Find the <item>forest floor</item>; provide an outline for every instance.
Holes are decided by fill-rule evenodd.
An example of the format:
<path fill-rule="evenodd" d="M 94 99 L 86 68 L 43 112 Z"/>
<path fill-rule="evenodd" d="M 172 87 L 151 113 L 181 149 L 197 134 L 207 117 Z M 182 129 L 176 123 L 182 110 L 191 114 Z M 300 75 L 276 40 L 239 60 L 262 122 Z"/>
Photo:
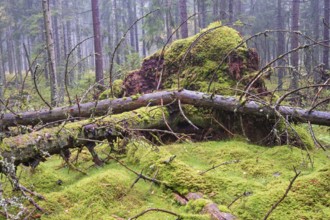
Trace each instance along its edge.
<path fill-rule="evenodd" d="M 171 191 L 162 187 L 155 186 L 141 179 L 131 190 L 131 186 L 137 177 L 115 161 L 111 160 L 102 167 L 94 167 L 90 153 L 84 151 L 80 154 L 77 166 L 89 174 L 85 175 L 68 169 L 59 157 L 53 156 L 46 162 L 41 164 L 34 170 L 20 166 L 18 173 L 22 184 L 45 196 L 46 200 L 38 202 L 46 211 L 40 219 L 127 219 L 149 208 L 162 208 L 176 213 L 187 219 L 210 219 L 209 216 L 201 214 L 202 207 L 211 201 L 215 202 L 221 211 L 230 213 L 241 219 L 262 219 L 270 208 L 284 193 L 294 175 L 293 167 L 302 172 L 294 184 L 287 197 L 275 210 L 269 219 L 330 219 L 330 168 L 329 153 L 321 150 L 314 150 L 310 152 L 314 162 L 313 169 L 306 157 L 306 152 L 297 148 L 288 146 L 267 147 L 252 145 L 243 140 L 234 140 L 228 141 L 173 144 L 155 148 L 141 140 L 134 140 L 134 144 L 128 144 L 127 157 L 123 157 L 121 161 L 137 172 L 143 170 L 145 174 L 165 182 L 174 187 L 182 194 L 190 192 L 203 192 L 204 198 L 189 202 L 186 206 L 182 206 L 175 200 Z M 176 219 L 176 217 L 163 213 L 150 212 L 138 219 Z M 238 159 L 238 163 L 225 165 L 201 175 L 200 172 L 209 169 L 214 165 Z M 102 157 L 106 157 L 106 146 L 101 146 L 97 149 Z M 176 154 L 175 159 L 168 164 L 162 163 Z M 329 141 L 330 135 L 324 135 L 323 140 Z M 31 216 L 38 216 L 36 212 Z M 235 199 L 237 200 L 228 208 Z"/>

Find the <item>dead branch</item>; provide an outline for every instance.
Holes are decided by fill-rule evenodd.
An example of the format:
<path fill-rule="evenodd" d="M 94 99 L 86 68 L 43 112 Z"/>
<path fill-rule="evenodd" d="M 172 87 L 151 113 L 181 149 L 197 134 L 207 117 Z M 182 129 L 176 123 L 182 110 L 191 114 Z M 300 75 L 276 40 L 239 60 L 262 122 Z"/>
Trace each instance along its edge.
<path fill-rule="evenodd" d="M 287 196 L 295 181 L 301 173 L 301 171 L 297 171 L 295 167 L 294 168 L 295 176 L 293 178 L 290 182 L 290 183 L 283 196 L 274 204 L 273 205 L 269 211 L 267 213 L 263 220 L 267 220 L 270 215 L 276 208 Z"/>
<path fill-rule="evenodd" d="M 48 106 L 50 110 L 52 110 L 52 106 L 44 99 L 39 90 L 37 83 L 36 77 L 37 71 L 39 67 L 38 64 L 35 68 L 34 72 L 33 73 L 33 78 L 34 86 L 38 95 L 43 102 Z"/>
<path fill-rule="evenodd" d="M 177 217 L 177 220 L 182 219 L 182 217 L 178 214 L 171 211 L 166 210 L 164 209 L 154 208 L 150 208 L 146 210 L 133 217 L 132 217 L 127 220 L 132 220 L 137 219 L 142 216 L 149 212 L 161 212 L 169 214 Z"/>
<path fill-rule="evenodd" d="M 222 164 L 214 165 L 210 168 L 206 170 L 199 173 L 200 175 L 204 175 L 206 173 L 219 167 L 222 166 L 226 165 L 231 164 L 239 163 L 241 161 L 239 160 L 232 160 L 234 161 L 229 161 L 221 163 Z"/>

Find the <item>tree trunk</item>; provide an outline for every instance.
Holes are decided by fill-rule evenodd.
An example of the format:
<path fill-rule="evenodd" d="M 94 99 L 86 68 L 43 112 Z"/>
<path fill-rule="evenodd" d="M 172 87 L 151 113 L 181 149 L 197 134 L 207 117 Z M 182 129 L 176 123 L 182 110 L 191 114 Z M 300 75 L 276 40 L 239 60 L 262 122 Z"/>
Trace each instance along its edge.
<path fill-rule="evenodd" d="M 134 33 L 135 37 L 134 35 L 135 43 L 135 49 L 136 53 L 140 54 L 139 53 L 139 33 L 138 28 L 139 30 L 139 24 L 136 24 L 134 27 Z M 134 22 L 138 19 L 137 8 L 137 6 L 138 2 L 134 1 L 133 5 L 134 17 Z"/>
<path fill-rule="evenodd" d="M 3 95 L 5 83 L 5 71 L 3 63 L 4 63 L 3 60 L 4 56 L 3 55 L 3 49 L 2 42 L 0 42 L 0 60 L 1 64 L 0 69 L 0 99 L 3 100 Z M 3 105 L 4 104 L 0 103 L 0 111 L 4 110 L 3 109 Z M 0 35 L 1 37 L 1 33 Z"/>
<path fill-rule="evenodd" d="M 200 4 L 199 13 L 201 13 L 201 27 L 204 28 L 207 26 L 207 13 L 206 2 L 204 1 L 199 1 Z"/>
<path fill-rule="evenodd" d="M 312 15 L 313 23 L 312 21 L 313 31 L 313 36 L 315 40 L 319 40 L 320 36 L 320 1 L 318 0 L 313 0 L 312 2 L 311 0 L 312 8 Z M 319 48 L 313 48 L 313 65 L 314 67 L 319 65 L 320 59 L 320 57 Z M 316 84 L 320 82 L 320 76 L 318 72 L 314 70 L 313 74 L 314 78 L 314 83 L 316 83 Z"/>
<path fill-rule="evenodd" d="M 180 14 L 180 23 L 184 23 L 181 28 L 181 38 L 187 38 L 188 36 L 188 22 L 186 21 L 188 17 L 187 16 L 187 0 L 179 0 Z"/>
<path fill-rule="evenodd" d="M 145 36 L 145 31 L 143 27 L 144 25 L 144 18 L 142 21 L 142 40 L 143 38 L 142 43 L 142 53 L 143 57 L 146 57 L 147 53 L 146 48 L 146 43 L 144 38 Z M 141 15 L 144 16 L 144 0 L 140 0 L 140 5 Z"/>
<path fill-rule="evenodd" d="M 234 8 L 234 0 L 229 0 L 228 10 L 229 18 L 229 22 L 232 23 L 233 23 L 234 19 L 234 13 L 233 15 L 234 11 L 233 12 Z"/>
<path fill-rule="evenodd" d="M 324 23 L 326 23 L 322 26 L 324 26 L 324 31 L 323 35 L 324 41 L 328 41 L 324 43 L 328 46 L 324 47 L 323 54 L 323 62 L 325 65 L 325 69 L 329 70 L 329 47 L 330 43 L 328 42 L 330 38 L 329 39 L 330 29 L 329 31 L 330 23 L 330 0 L 324 0 Z"/>
<path fill-rule="evenodd" d="M 285 29 L 284 18 L 283 13 L 282 15 L 283 9 L 282 4 L 282 0 L 277 0 L 277 26 L 278 30 L 283 30 Z M 277 35 L 277 56 L 279 56 L 285 52 L 285 38 L 284 33 L 280 32 L 278 32 Z M 283 83 L 284 69 L 282 68 L 285 64 L 285 61 L 282 59 L 280 59 L 278 63 L 278 64 L 280 67 L 278 70 L 278 89 L 281 90 L 283 89 Z"/>
<path fill-rule="evenodd" d="M 199 25 L 200 15 L 198 15 L 194 17 L 194 34 L 197 34 L 199 30 L 198 29 Z M 194 6 L 193 4 L 194 14 L 196 14 L 198 13 L 198 4 L 197 0 L 194 0 Z"/>
<path fill-rule="evenodd" d="M 115 34 L 115 44 L 117 44 L 118 44 L 120 40 L 119 35 L 120 35 L 119 24 L 119 10 L 117 6 L 117 0 L 113 0 L 113 4 L 114 18 Z M 121 64 L 120 55 L 120 51 L 121 51 L 119 47 L 117 54 L 115 54 L 116 62 L 118 65 Z M 116 46 L 118 45 L 114 45 Z"/>
<path fill-rule="evenodd" d="M 55 19 L 57 25 L 58 26 L 54 28 L 57 29 L 58 35 L 58 41 L 54 43 L 54 46 L 57 45 L 59 52 L 58 62 L 56 63 L 57 73 L 57 77 L 58 89 L 59 89 L 57 101 L 59 103 L 63 103 L 64 99 L 64 83 L 65 85 L 64 78 L 64 68 L 66 57 L 66 56 L 65 35 L 63 17 L 63 0 L 56 0 L 55 3 L 56 10 L 58 11 L 58 15 Z"/>
<path fill-rule="evenodd" d="M 112 100 L 102 100 L 97 102 L 93 102 L 67 107 L 56 108 L 52 110 L 43 110 L 32 112 L 23 112 L 16 115 L 10 113 L 6 114 L 0 119 L 0 123 L 4 126 L 31 125 L 36 125 L 42 122 L 45 123 L 53 122 L 68 119 L 68 115 L 74 118 L 84 117 L 88 118 L 92 115 L 98 116 L 108 114 L 109 110 L 114 114 L 135 110 L 135 109 L 149 105 L 151 106 L 160 105 L 162 99 L 165 105 L 173 102 L 177 99 L 181 100 L 182 104 L 188 104 L 200 107 L 215 108 L 230 112 L 234 112 L 255 115 L 267 115 L 271 117 L 275 115 L 275 110 L 269 107 L 263 106 L 253 101 L 247 101 L 243 107 L 235 97 L 227 97 L 219 95 L 212 96 L 205 93 L 187 90 L 183 90 L 178 92 L 174 92 L 162 91 L 143 95 L 137 98 L 135 96 Z M 330 112 L 313 111 L 310 114 L 308 110 L 290 107 L 282 106 L 278 108 L 278 112 L 285 116 L 290 116 L 292 119 L 304 122 L 309 121 L 314 124 L 330 126 Z"/>
<path fill-rule="evenodd" d="M 95 62 L 95 66 L 96 82 L 103 85 L 104 84 L 103 65 L 103 59 L 101 41 L 100 21 L 99 10 L 99 5 L 98 0 L 91 0 L 92 10 L 93 23 L 94 41 Z"/>
<path fill-rule="evenodd" d="M 295 52 L 291 54 L 291 64 L 294 68 L 293 72 L 293 76 L 291 84 L 291 88 L 293 89 L 297 89 L 298 88 L 298 84 L 299 64 L 299 53 L 297 52 Z M 293 0 L 292 3 L 292 21 L 291 30 L 294 31 L 298 31 L 299 29 L 299 25 L 300 5 L 300 0 Z M 299 45 L 299 35 L 297 34 L 293 34 L 291 41 L 291 49 L 297 48 Z"/>
<path fill-rule="evenodd" d="M 227 11 L 227 0 L 220 0 L 220 19 L 222 20 L 226 20 L 227 18 L 226 9 Z"/>
<path fill-rule="evenodd" d="M 57 105 L 57 100 L 58 96 L 57 91 L 57 77 L 56 73 L 55 56 L 54 44 L 52 32 L 52 28 L 50 15 L 49 2 L 48 0 L 42 0 L 42 3 L 44 20 L 46 39 L 48 57 L 49 73 L 50 78 L 51 98 L 51 103 L 52 107 Z"/>
<path fill-rule="evenodd" d="M 10 26 L 8 29 L 7 27 L 6 34 L 6 42 L 7 52 L 8 68 L 9 74 L 13 74 L 14 72 L 13 56 L 12 45 L 12 37 Z"/>
<path fill-rule="evenodd" d="M 170 39 L 171 34 L 172 34 L 171 17 L 171 12 L 170 14 L 171 6 L 171 0 L 166 0 L 165 18 L 165 22 L 166 34 L 166 40 L 169 39 L 171 40 L 168 42 L 172 42 L 172 39 Z"/>
<path fill-rule="evenodd" d="M 131 0 L 126 0 L 128 13 L 128 22 L 127 22 L 130 27 L 134 22 L 133 8 Z M 132 28 L 129 30 L 130 42 L 129 40 L 130 44 L 131 50 L 134 50 L 135 48 L 135 37 L 134 28 Z"/>
<path fill-rule="evenodd" d="M 72 33 L 72 29 L 71 18 L 67 18 L 66 23 L 66 33 L 67 49 L 67 53 L 66 53 L 67 55 L 72 48 L 73 48 L 72 43 L 73 45 Z M 70 85 L 72 85 L 74 81 L 75 77 L 75 75 L 76 71 L 72 71 L 72 73 L 71 74 L 67 76 L 68 82 L 65 83 L 68 83 Z M 69 63 L 76 63 L 75 56 L 72 56 L 70 61 L 72 61 Z M 68 0 L 65 5 L 67 8 L 71 8 L 72 7 Z"/>
<path fill-rule="evenodd" d="M 45 154 L 53 155 L 54 154 L 59 154 L 64 151 L 71 148 L 79 148 L 85 146 L 93 146 L 94 142 L 91 140 L 102 140 L 107 139 L 111 141 L 122 134 L 127 133 L 128 129 L 141 128 L 141 129 L 156 128 L 160 128 L 165 126 L 163 115 L 163 111 L 167 121 L 168 119 L 167 109 L 157 108 L 143 108 L 133 112 L 129 112 L 121 114 L 98 118 L 93 123 L 89 120 L 65 124 L 64 126 L 52 128 L 47 128 L 40 131 L 8 138 L 5 138 L 0 145 L 2 151 L 0 152 L 1 160 L 6 160 L 15 164 L 16 166 L 22 163 L 26 165 L 38 164 L 40 161 L 44 161 Z M 5 167 L 2 167 L 3 163 L 0 163 L 0 172 L 5 172 Z"/>
<path fill-rule="evenodd" d="M 82 45 L 77 48 L 78 68 L 78 80 L 82 79 L 81 78 L 81 76 L 84 70 L 83 69 L 83 65 L 81 61 L 82 59 L 82 46 L 84 45 Z M 77 41 L 78 43 L 81 42 L 82 38 L 81 37 L 81 26 L 80 16 L 78 15 L 76 15 L 76 21 L 75 30 L 76 28 Z M 75 1 L 75 6 L 77 9 L 79 4 L 78 1 Z"/>
<path fill-rule="evenodd" d="M 220 19 L 219 12 L 219 0 L 214 0 L 213 3 L 214 1 L 213 6 L 213 21 L 218 21 Z"/>

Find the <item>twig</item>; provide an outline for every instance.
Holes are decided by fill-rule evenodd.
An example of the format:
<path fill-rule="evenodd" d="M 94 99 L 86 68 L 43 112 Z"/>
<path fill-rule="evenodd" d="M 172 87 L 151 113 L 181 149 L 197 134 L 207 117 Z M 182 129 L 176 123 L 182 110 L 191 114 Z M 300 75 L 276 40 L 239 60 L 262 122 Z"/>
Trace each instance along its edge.
<path fill-rule="evenodd" d="M 199 130 L 199 128 L 192 123 L 186 116 L 182 108 L 181 104 L 181 100 L 179 98 L 178 101 L 178 105 L 181 113 L 184 118 L 194 129 Z"/>
<path fill-rule="evenodd" d="M 290 182 L 290 183 L 283 196 L 274 204 L 273 205 L 269 211 L 267 213 L 263 220 L 267 220 L 270 215 L 276 208 L 285 198 L 288 194 L 293 185 L 293 184 L 298 177 L 301 173 L 301 171 L 297 171 L 295 167 L 294 168 L 295 176 L 293 178 Z"/>
<path fill-rule="evenodd" d="M 325 103 L 330 102 L 330 98 L 327 98 L 323 100 L 313 106 L 308 112 L 310 113 L 316 108 L 321 105 Z"/>
<path fill-rule="evenodd" d="M 206 170 L 199 173 L 201 175 L 202 175 L 221 166 L 231 164 L 239 163 L 241 161 L 239 160 L 233 160 L 231 161 L 223 162 L 223 163 L 216 165 L 214 165 L 210 168 Z"/>
<path fill-rule="evenodd" d="M 244 193 L 236 197 L 227 207 L 229 208 L 238 200 L 243 197 L 246 197 L 251 195 L 253 193 L 251 192 L 247 192 L 245 191 Z"/>
<path fill-rule="evenodd" d="M 88 175 L 87 173 L 80 169 L 70 162 L 70 159 L 66 157 L 63 151 L 61 151 L 61 154 L 60 152 L 62 158 L 63 158 L 66 164 L 68 165 L 69 169 L 71 169 L 78 172 L 82 173 L 84 175 Z"/>
<path fill-rule="evenodd" d="M 3 104 L 4 107 L 14 115 L 18 117 L 19 117 L 21 116 L 16 113 L 15 112 L 15 111 L 8 107 L 8 102 L 7 104 L 5 103 L 4 102 L 1 98 L 0 101 L 0 103 Z"/>
<path fill-rule="evenodd" d="M 52 110 L 52 106 L 44 99 L 39 90 L 37 85 L 36 78 L 36 74 L 39 67 L 39 65 L 37 65 L 34 71 L 33 75 L 33 79 L 34 85 L 38 95 L 44 103 L 48 106 L 50 110 Z"/>
<path fill-rule="evenodd" d="M 311 85 L 303 87 L 301 87 L 297 89 L 291 91 L 285 94 L 278 99 L 274 106 L 274 108 L 277 108 L 283 100 L 291 94 L 292 94 L 301 90 L 310 88 L 319 87 L 330 87 L 330 85 L 322 84 L 319 84 L 315 85 Z"/>
<path fill-rule="evenodd" d="M 308 121 L 309 130 L 314 142 L 315 146 L 318 147 L 318 146 L 321 147 L 325 152 L 326 150 L 326 149 L 317 139 L 313 130 L 312 123 L 311 125 L 310 121 Z"/>
<path fill-rule="evenodd" d="M 142 216 L 149 212 L 161 212 L 169 214 L 177 217 L 177 220 L 182 219 L 182 217 L 178 214 L 171 211 L 166 210 L 164 209 L 154 208 L 150 208 L 146 210 L 133 217 L 132 217 L 127 220 L 132 220 L 137 219 Z"/>
<path fill-rule="evenodd" d="M 232 136 L 235 136 L 235 134 L 234 134 L 222 124 L 213 116 L 212 119 L 223 129 Z"/>
<path fill-rule="evenodd" d="M 67 81 L 68 69 L 70 57 L 76 48 L 80 46 L 83 43 L 88 40 L 92 38 L 94 38 L 94 36 L 91 37 L 89 37 L 83 40 L 78 43 L 72 48 L 68 54 L 66 59 L 65 72 L 65 77 L 64 81 L 66 93 L 68 98 L 69 104 L 72 105 L 72 103 L 69 92 L 67 84 L 69 83 Z"/>

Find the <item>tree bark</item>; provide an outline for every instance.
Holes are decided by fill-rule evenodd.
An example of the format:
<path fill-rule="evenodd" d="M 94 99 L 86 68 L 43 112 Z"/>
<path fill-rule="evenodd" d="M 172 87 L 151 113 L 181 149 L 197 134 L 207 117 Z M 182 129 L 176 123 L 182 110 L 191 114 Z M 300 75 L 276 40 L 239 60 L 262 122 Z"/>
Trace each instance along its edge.
<path fill-rule="evenodd" d="M 329 39 L 330 39 L 329 34 L 330 36 L 330 31 L 329 27 L 330 23 L 330 0 L 324 0 L 324 22 L 325 24 L 323 25 L 324 29 L 323 35 L 324 41 L 327 41 L 325 44 L 327 45 L 323 50 L 323 62 L 325 65 L 325 69 L 329 69 L 329 47 L 328 47 L 330 44 L 328 41 Z"/>
<path fill-rule="evenodd" d="M 187 20 L 187 0 L 179 0 L 180 14 L 180 23 L 184 23 L 183 24 L 181 28 L 181 38 L 187 38 L 188 36 L 188 24 L 186 20 Z"/>
<path fill-rule="evenodd" d="M 300 5 L 300 0 L 293 0 L 292 3 L 292 21 L 291 30 L 294 31 L 299 31 L 299 25 Z M 295 52 L 291 54 L 291 65 L 295 68 L 293 72 L 293 76 L 291 84 L 291 88 L 293 89 L 297 89 L 298 87 L 298 75 L 299 69 L 298 71 L 299 61 L 299 53 L 297 52 Z M 299 45 L 299 35 L 297 34 L 293 34 L 291 41 L 291 49 L 297 48 Z"/>
<path fill-rule="evenodd" d="M 283 30 L 285 29 L 284 18 L 283 14 L 282 0 L 277 0 L 277 26 L 278 30 Z M 283 32 L 278 32 L 277 35 L 277 57 L 279 56 L 285 52 L 285 37 Z M 281 90 L 283 89 L 283 82 L 284 70 L 282 67 L 284 66 L 285 62 L 283 59 L 278 60 L 278 64 L 280 67 L 278 71 L 278 89 Z"/>
<path fill-rule="evenodd" d="M 227 18 L 226 9 L 227 11 L 227 0 L 220 0 L 220 19 L 222 20 L 226 20 Z"/>
<path fill-rule="evenodd" d="M 103 85 L 104 84 L 103 65 L 103 58 L 101 42 L 100 20 L 99 11 L 99 5 L 98 0 L 91 0 L 92 10 L 93 25 L 94 39 L 95 62 L 96 82 Z"/>
<path fill-rule="evenodd" d="M 10 113 L 6 114 L 0 119 L 0 123 L 4 126 L 31 125 L 36 125 L 39 123 L 46 123 L 68 119 L 68 114 L 72 117 L 84 117 L 88 118 L 92 115 L 96 116 L 105 115 L 110 112 L 114 114 L 135 110 L 135 109 L 149 105 L 150 106 L 160 105 L 162 99 L 164 104 L 164 105 L 172 103 L 177 99 L 180 99 L 182 104 L 189 104 L 198 107 L 203 107 L 219 109 L 224 111 L 241 113 L 255 115 L 268 115 L 270 118 L 276 114 L 275 110 L 271 107 L 263 106 L 253 101 L 247 101 L 242 107 L 238 100 L 234 97 L 229 97 L 218 95 L 212 96 L 208 94 L 200 92 L 185 90 L 176 92 L 164 91 L 146 94 L 139 96 L 128 97 L 112 100 L 103 100 L 96 102 L 85 103 L 78 106 L 76 105 L 70 107 L 56 108 L 52 110 L 44 110 L 32 112 L 26 112 L 15 115 Z M 313 111 L 309 114 L 309 110 L 285 106 L 280 106 L 277 110 L 279 113 L 285 116 L 289 116 L 294 120 L 305 122 L 309 121 L 313 124 L 330 126 L 330 112 Z"/>
<path fill-rule="evenodd" d="M 51 98 L 51 105 L 56 107 L 57 103 L 58 96 L 57 87 L 57 77 L 56 73 L 55 56 L 54 43 L 53 38 L 51 21 L 49 5 L 49 1 L 47 0 L 42 0 L 42 3 L 44 20 L 46 39 L 48 57 L 49 73 L 50 78 Z"/>
<path fill-rule="evenodd" d="M 167 121 L 168 119 L 167 109 L 155 108 L 143 108 L 133 112 L 128 112 L 121 114 L 98 118 L 93 122 L 88 120 L 72 123 L 68 123 L 63 126 L 52 128 L 44 129 L 40 131 L 8 138 L 5 138 L 0 145 L 1 152 L 0 150 L 1 161 L 11 162 L 16 166 L 22 163 L 26 165 L 38 164 L 39 161 L 45 161 L 44 157 L 55 154 L 59 154 L 64 151 L 71 148 L 77 148 L 85 146 L 95 146 L 93 140 L 102 140 L 107 139 L 110 141 L 116 137 L 126 133 L 128 129 L 132 129 L 136 128 L 145 129 L 151 128 L 164 127 L 165 123 L 163 119 L 163 111 Z M 3 167 L 3 163 L 0 163 L 0 172 L 6 173 L 6 167 Z"/>
<path fill-rule="evenodd" d="M 234 19 L 234 13 L 233 15 L 234 11 L 233 12 L 234 4 L 234 0 L 229 0 L 228 10 L 229 18 L 229 22 L 232 23 L 233 23 Z"/>

